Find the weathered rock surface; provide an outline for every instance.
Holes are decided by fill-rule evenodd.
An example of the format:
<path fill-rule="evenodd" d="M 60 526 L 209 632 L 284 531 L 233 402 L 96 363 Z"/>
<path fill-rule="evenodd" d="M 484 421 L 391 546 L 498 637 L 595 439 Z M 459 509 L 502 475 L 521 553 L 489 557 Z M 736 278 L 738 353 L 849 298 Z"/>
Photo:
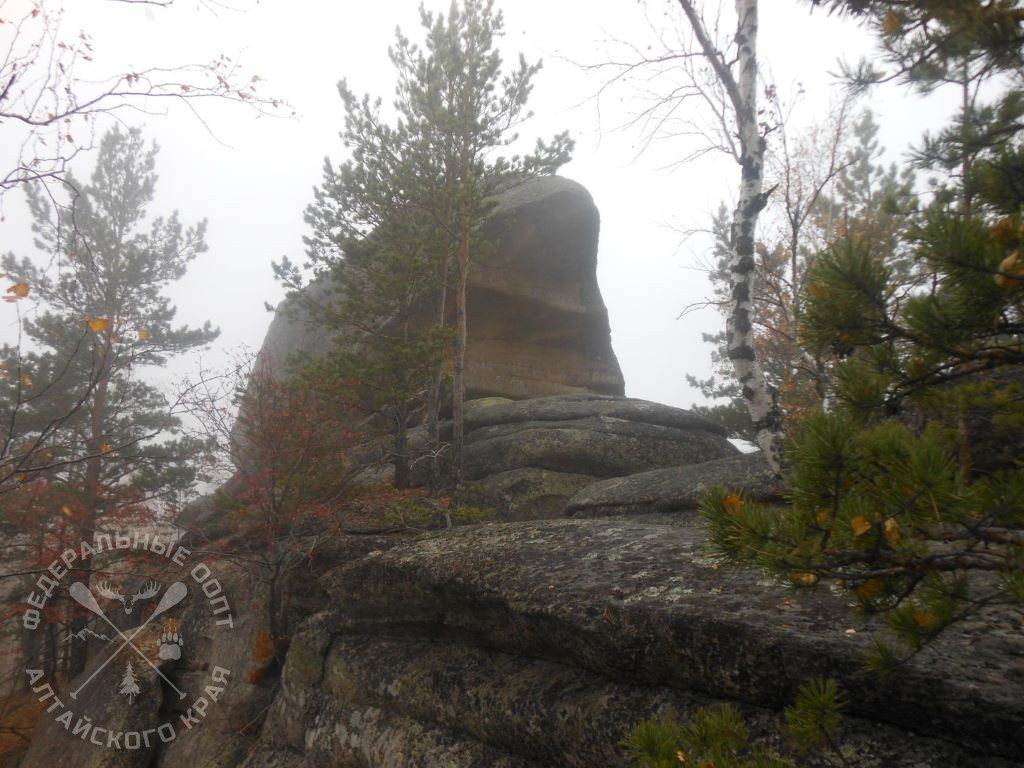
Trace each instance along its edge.
<path fill-rule="evenodd" d="M 726 439 L 714 434 L 697 430 L 689 431 L 602 417 L 591 422 L 587 420 L 567 423 L 528 423 L 517 426 L 514 432 L 467 443 L 465 454 L 465 476 L 471 480 L 522 467 L 531 467 L 565 473 L 588 474 L 594 477 L 617 477 L 660 467 L 697 463 L 730 455 L 735 451 Z"/>
<path fill-rule="evenodd" d="M 136 749 L 125 749 L 121 737 L 111 744 L 107 736 L 127 732 L 141 733 L 149 728 L 154 742 L 160 741 L 153 735 L 161 722 L 160 709 L 163 697 L 160 680 L 155 672 L 136 656 L 123 655 L 120 662 L 113 660 L 103 672 L 88 680 L 121 642 L 116 641 L 102 654 L 93 659 L 84 672 L 69 683 L 58 695 L 63 704 L 58 707 L 52 697 L 44 703 L 54 709 L 41 715 L 28 750 L 20 764 L 20 768 L 141 768 L 150 765 L 157 744 L 146 745 L 140 741 Z M 155 652 L 158 640 L 158 629 L 149 627 L 134 641 L 143 652 L 152 652 L 151 658 L 159 663 L 165 673 L 171 668 L 169 663 L 159 661 Z M 140 693 L 131 700 L 119 693 L 123 670 L 129 661 L 133 663 L 135 678 Z M 86 719 L 103 730 L 94 737 L 91 731 L 85 739 L 72 735 L 72 728 L 86 723 Z M 70 717 L 66 727 L 57 717 Z M 72 698 L 69 692 L 77 692 L 77 698 Z"/>
<path fill-rule="evenodd" d="M 493 253 L 474 256 L 467 295 L 467 321 L 466 386 L 470 397 L 502 395 L 518 399 L 572 392 L 623 394 L 625 384 L 611 344 L 607 312 L 597 284 L 596 272 L 599 214 L 588 192 L 580 184 L 558 176 L 535 179 L 502 194 L 483 234 L 498 244 Z M 317 357 L 328 349 L 328 336 L 291 317 L 287 300 L 279 306 L 260 351 L 261 362 L 282 365 L 291 353 L 301 351 Z"/>
<path fill-rule="evenodd" d="M 466 428 L 465 473 L 471 484 L 462 495 L 467 503 L 498 509 L 505 521 L 563 516 L 566 501 L 599 478 L 618 477 L 661 467 L 699 463 L 736 454 L 736 450 L 725 438 L 718 426 L 691 412 L 653 402 L 609 396 L 573 394 L 517 401 L 497 398 L 469 401 L 465 411 Z"/>
<path fill-rule="evenodd" d="M 719 425 L 694 412 L 650 401 L 622 397 L 587 394 L 572 394 L 554 397 L 539 397 L 526 400 L 516 400 L 494 397 L 467 402 L 465 406 L 465 422 L 467 433 L 482 428 L 506 424 L 540 422 L 556 422 L 595 417 L 606 417 L 685 430 L 695 429 L 725 436 L 727 431 Z"/>
<path fill-rule="evenodd" d="M 543 519 L 563 516 L 566 500 L 585 487 L 594 483 L 594 477 L 587 475 L 552 471 L 527 467 L 497 473 L 467 484 L 457 495 L 458 502 L 471 507 L 491 508 L 505 521 Z"/>
<path fill-rule="evenodd" d="M 242 621 L 230 635 L 215 635 L 201 617 L 183 616 L 182 631 L 193 640 L 175 679 L 189 691 L 206 679 L 211 662 L 232 668 L 231 687 L 200 727 L 149 753 L 89 748 L 45 722 L 25 766 L 167 766 L 275 768 L 390 768 L 456 766 L 460 768 L 625 767 L 618 742 L 637 719 L 670 714 L 685 720 L 701 708 L 728 701 L 738 707 L 756 738 L 776 739 L 783 709 L 801 682 L 816 674 L 836 677 L 850 696 L 849 714 L 837 745 L 857 768 L 1007 768 L 1024 766 L 1024 639 L 1016 626 L 976 622 L 955 629 L 884 683 L 861 671 L 862 655 L 879 635 L 878 627 L 826 591 L 795 591 L 764 582 L 754 573 L 721 568 L 705 556 L 702 530 L 691 514 L 661 513 L 613 518 L 544 520 L 472 526 L 411 538 L 354 534 L 331 538 L 287 588 L 290 647 L 281 676 L 258 650 L 266 589 L 245 569 L 225 579 Z M 179 715 L 157 685 L 145 708 L 128 707 L 107 681 L 95 704 L 117 727 L 134 728 Z M 306 577 L 333 562 L 317 588 Z"/>
<path fill-rule="evenodd" d="M 577 517 L 594 517 L 610 515 L 679 511 L 696 508 L 701 495 L 709 488 L 719 486 L 741 491 L 749 498 L 761 501 L 781 500 L 783 489 L 782 482 L 773 474 L 759 451 L 714 460 L 699 464 L 648 471 L 593 483 L 576 493 L 566 504 L 566 515 Z"/>
<path fill-rule="evenodd" d="M 335 569 L 322 581 L 332 598 L 331 608 L 309 619 L 294 639 L 278 696 L 265 727 L 252 766 L 273 766 L 282 753 L 312 766 L 461 765 L 624 766 L 617 744 L 629 724 L 642 717 L 671 711 L 684 718 L 700 707 L 724 700 L 738 702 L 757 736 L 771 732 L 799 683 L 818 673 L 838 678 L 849 694 L 851 715 L 840 740 L 843 752 L 863 766 L 1019 766 L 1024 749 L 1024 638 L 1012 627 L 972 625 L 943 638 L 885 684 L 861 672 L 861 658 L 879 631 L 827 592 L 795 592 L 760 581 L 755 574 L 719 568 L 703 555 L 703 532 L 687 516 L 664 515 L 596 520 L 558 520 L 478 526 L 424 536 Z M 409 750 L 411 740 L 437 757 L 435 762 L 417 762 Z"/>
<path fill-rule="evenodd" d="M 563 516 L 566 501 L 598 479 L 619 477 L 658 468 L 695 464 L 738 455 L 737 449 L 727 440 L 721 427 L 690 411 L 648 401 L 619 397 L 579 393 L 516 401 L 498 396 L 468 401 L 465 406 L 465 471 L 470 485 L 459 494 L 461 503 L 494 509 L 499 519 L 507 521 Z M 387 449 L 384 444 L 366 446 L 356 458 L 359 464 L 374 465 L 359 478 L 368 483 L 389 480 L 391 469 L 380 466 Z M 407 444 L 414 455 L 426 450 L 426 431 L 421 427 L 409 431 Z M 413 483 L 426 484 L 427 465 L 423 461 L 414 467 Z M 441 424 L 441 440 L 450 440 L 450 422 Z"/>

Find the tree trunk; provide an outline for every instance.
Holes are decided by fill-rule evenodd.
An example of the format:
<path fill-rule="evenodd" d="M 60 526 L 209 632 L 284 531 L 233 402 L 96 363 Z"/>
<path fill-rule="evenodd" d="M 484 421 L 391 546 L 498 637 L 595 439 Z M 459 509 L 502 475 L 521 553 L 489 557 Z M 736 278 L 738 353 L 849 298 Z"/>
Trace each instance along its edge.
<path fill-rule="evenodd" d="M 757 56 L 758 0 L 736 0 L 738 23 L 736 36 L 739 77 L 735 78 L 722 52 L 715 46 L 692 0 L 678 0 L 707 61 L 721 82 L 735 113 L 740 146 L 741 185 L 737 207 L 734 212 L 731 236 L 730 281 L 731 287 L 730 310 L 726 324 L 727 350 L 755 429 L 755 439 L 774 472 L 781 473 L 782 418 L 776 395 L 768 385 L 756 356 L 754 344 L 753 308 L 755 270 L 755 241 L 758 217 L 768 198 L 762 192 L 763 184 L 765 143 L 757 120 Z"/>
<path fill-rule="evenodd" d="M 408 416 L 406 403 L 401 403 L 398 408 L 396 415 L 392 454 L 394 470 L 394 484 L 396 488 L 401 489 L 409 488 L 411 483 L 410 472 L 410 463 L 408 453 L 407 426 Z"/>
<path fill-rule="evenodd" d="M 727 325 L 727 349 L 755 429 L 755 439 L 775 473 L 781 472 L 782 421 L 776 395 L 768 385 L 754 348 L 753 301 L 756 275 L 755 248 L 756 228 L 759 214 L 766 204 L 766 196 L 762 195 L 765 145 L 757 120 L 757 54 L 758 0 L 736 0 L 738 23 L 737 37 L 739 74 L 736 91 L 739 100 L 735 105 L 741 149 L 741 187 L 732 227 L 731 302 Z"/>
<path fill-rule="evenodd" d="M 93 396 L 93 405 L 90 417 L 90 435 L 86 443 L 87 458 L 84 482 L 83 519 L 79 527 L 80 541 L 92 544 L 95 533 L 102 493 L 101 487 L 102 453 L 105 437 L 104 433 L 109 381 L 107 373 L 107 360 L 105 356 L 101 364 L 100 374 Z M 68 675 L 70 680 L 85 670 L 89 644 L 85 642 L 79 643 L 73 640 L 70 644 Z M 75 602 L 71 607 L 72 613 L 70 632 L 74 635 L 86 628 L 91 614 Z M 91 556 L 83 555 L 76 566 L 82 571 L 81 582 L 89 586 L 91 575 Z"/>
<path fill-rule="evenodd" d="M 441 348 L 432 375 L 427 407 L 427 422 L 428 444 L 430 452 L 429 463 L 429 490 L 431 494 L 437 493 L 441 484 L 440 444 L 439 419 L 442 402 L 442 387 L 445 357 L 445 350 Z M 438 329 L 443 329 L 446 323 L 446 313 L 448 266 L 448 258 L 439 259 L 437 272 L 438 292 L 435 308 L 435 315 Z"/>
<path fill-rule="evenodd" d="M 456 487 L 462 484 L 464 475 L 464 423 L 463 406 L 465 398 L 465 385 L 464 376 L 467 335 L 466 297 L 469 263 L 470 233 L 470 220 L 467 212 L 463 211 L 459 222 L 459 240 L 457 254 L 457 282 L 455 294 L 456 320 L 456 331 L 453 366 L 452 439 L 453 452 L 452 461 L 452 482 Z"/>

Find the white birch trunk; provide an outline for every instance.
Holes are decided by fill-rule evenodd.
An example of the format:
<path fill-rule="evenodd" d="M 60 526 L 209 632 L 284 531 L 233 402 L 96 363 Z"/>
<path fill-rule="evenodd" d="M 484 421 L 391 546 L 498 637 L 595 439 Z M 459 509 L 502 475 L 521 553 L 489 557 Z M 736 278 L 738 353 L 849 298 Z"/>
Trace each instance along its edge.
<path fill-rule="evenodd" d="M 754 282 L 757 276 L 754 247 L 759 215 L 767 202 L 763 194 L 765 143 L 758 121 L 758 0 L 736 0 L 737 29 L 736 34 L 739 74 L 737 84 L 736 123 L 741 154 L 739 162 L 741 171 L 738 202 L 732 220 L 732 257 L 729 267 L 732 291 L 726 330 L 726 341 L 732 366 L 754 425 L 757 442 L 775 473 L 781 470 L 782 423 L 775 394 L 768 385 L 754 346 Z"/>
<path fill-rule="evenodd" d="M 756 356 L 754 344 L 753 310 L 756 228 L 759 214 L 766 202 L 763 186 L 765 143 L 757 118 L 758 67 L 757 60 L 758 0 L 735 0 L 738 22 L 736 38 L 737 49 L 738 80 L 733 74 L 720 50 L 716 48 L 692 0 L 677 0 L 690 23 L 704 56 L 720 80 L 735 113 L 740 152 L 741 180 L 740 192 L 732 223 L 730 271 L 731 296 L 727 327 L 727 350 L 755 429 L 756 439 L 773 471 L 781 473 L 782 419 L 775 394 L 768 385 Z"/>
<path fill-rule="evenodd" d="M 776 396 L 768 385 L 754 350 L 753 307 L 755 271 L 755 236 L 758 217 L 766 202 L 763 189 L 765 143 L 757 118 L 758 67 L 757 63 L 758 0 L 736 0 L 738 26 L 736 39 L 738 51 L 738 102 L 735 106 L 741 153 L 741 187 L 732 227 L 731 290 L 731 302 L 727 325 L 727 346 L 729 356 L 756 431 L 756 440 L 773 470 L 778 473 L 781 468 L 782 423 Z"/>

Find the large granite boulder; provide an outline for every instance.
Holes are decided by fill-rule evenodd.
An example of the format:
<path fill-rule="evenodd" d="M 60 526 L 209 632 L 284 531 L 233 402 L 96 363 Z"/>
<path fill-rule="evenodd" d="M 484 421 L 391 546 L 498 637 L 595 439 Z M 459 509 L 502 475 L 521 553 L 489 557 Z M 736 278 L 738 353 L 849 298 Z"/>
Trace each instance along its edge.
<path fill-rule="evenodd" d="M 651 512 L 670 512 L 697 508 L 702 494 L 712 487 L 719 486 L 742 492 L 748 498 L 760 501 L 780 501 L 785 489 L 782 481 L 773 472 L 759 451 L 689 465 L 653 470 L 596 482 L 583 488 L 568 500 L 564 508 L 568 516 L 589 517 Z"/>
<path fill-rule="evenodd" d="M 561 517 L 568 499 L 597 481 L 661 468 L 694 465 L 739 455 L 737 450 L 726 438 L 724 429 L 694 412 L 648 401 L 607 395 L 577 393 L 519 400 L 493 396 L 469 401 L 465 404 L 465 487 L 459 491 L 459 501 L 467 505 L 491 508 L 504 521 Z M 365 445 L 353 458 L 369 468 L 358 478 L 365 484 L 389 481 L 393 470 L 386 462 L 386 442 Z M 408 445 L 413 455 L 424 452 L 427 432 L 421 427 L 409 432 Z M 424 461 L 414 466 L 413 483 L 425 485 L 427 468 Z M 441 424 L 441 440 L 450 440 L 450 422 Z"/>
<path fill-rule="evenodd" d="M 765 582 L 755 573 L 722 568 L 705 556 L 703 530 L 688 516 L 665 514 L 595 520 L 553 520 L 476 526 L 418 537 L 336 568 L 321 581 L 331 597 L 330 608 L 310 618 L 294 637 L 278 694 L 248 766 L 351 766 L 448 765 L 472 768 L 491 766 L 626 766 L 619 742 L 630 724 L 643 717 L 671 713 L 684 719 L 703 707 L 726 701 L 736 704 L 758 738 L 778 731 L 784 708 L 800 683 L 816 673 L 837 678 L 849 695 L 848 717 L 836 744 L 851 765 L 900 768 L 1020 766 L 1024 747 L 1024 639 L 1010 627 L 975 621 L 944 637 L 885 682 L 863 672 L 862 657 L 880 635 L 880 627 L 825 591 L 795 591 Z"/>
<path fill-rule="evenodd" d="M 466 403 L 465 472 L 468 484 L 459 494 L 462 502 L 496 509 L 505 521 L 563 516 L 566 501 L 596 481 L 666 467 L 702 464 L 711 460 L 734 456 L 738 453 L 717 425 L 689 411 L 642 400 L 591 394 L 568 394 L 518 401 L 494 397 Z"/>
<path fill-rule="evenodd" d="M 561 177 L 544 177 L 529 181 L 502 194 L 482 233 L 498 246 L 492 252 L 473 256 L 467 295 L 467 323 L 466 382 L 468 397 L 499 395 L 518 399 L 572 392 L 589 392 L 623 395 L 625 383 L 610 341 L 608 315 L 596 279 L 599 214 L 589 193 L 580 184 Z M 304 352 L 314 357 L 325 353 L 330 339 L 323 333 L 307 327 L 287 299 L 278 308 L 260 351 L 261 364 L 282 365 L 293 352 Z"/>

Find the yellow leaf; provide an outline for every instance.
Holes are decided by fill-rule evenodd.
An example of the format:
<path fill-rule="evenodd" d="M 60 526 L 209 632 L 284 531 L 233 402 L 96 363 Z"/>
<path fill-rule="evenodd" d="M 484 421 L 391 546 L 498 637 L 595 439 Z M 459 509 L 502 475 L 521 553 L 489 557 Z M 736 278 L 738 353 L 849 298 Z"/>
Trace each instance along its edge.
<path fill-rule="evenodd" d="M 901 534 L 899 525 L 895 519 L 889 519 L 885 521 L 883 528 L 885 537 L 889 544 L 894 547 L 900 543 Z"/>
<path fill-rule="evenodd" d="M 851 520 L 851 527 L 855 536 L 858 537 L 863 535 L 871 529 L 872 525 L 870 521 L 863 515 L 859 515 Z"/>
<path fill-rule="evenodd" d="M 139 329 L 138 334 L 138 339 L 141 341 L 146 341 L 150 336 L 150 332 L 145 329 Z"/>
<path fill-rule="evenodd" d="M 14 295 L 15 298 L 23 298 L 29 295 L 30 288 L 27 283 L 19 282 L 9 287 L 6 292 Z"/>
<path fill-rule="evenodd" d="M 998 274 L 995 275 L 995 282 L 1000 288 L 1007 289 L 1011 289 L 1024 283 L 1024 265 L 1020 264 L 1019 251 L 1015 251 L 1003 259 L 998 268 Z"/>
<path fill-rule="evenodd" d="M 829 516 L 828 510 L 824 510 L 819 511 L 816 517 L 816 521 L 819 526 L 823 527 L 827 524 Z"/>
<path fill-rule="evenodd" d="M 795 571 L 788 574 L 790 580 L 794 583 L 809 587 L 814 585 L 818 582 L 819 578 L 816 574 L 809 572 L 803 572 Z"/>
<path fill-rule="evenodd" d="M 30 377 L 27 373 L 22 373 L 20 379 L 23 386 L 28 387 L 32 387 L 33 383 Z"/>
<path fill-rule="evenodd" d="M 74 513 L 73 512 L 70 507 L 66 505 L 62 505 L 61 511 L 64 515 L 68 517 L 72 517 Z"/>
<path fill-rule="evenodd" d="M 105 331 L 110 327 L 110 320 L 107 318 L 87 318 L 86 323 L 91 330 L 98 333 Z"/>

